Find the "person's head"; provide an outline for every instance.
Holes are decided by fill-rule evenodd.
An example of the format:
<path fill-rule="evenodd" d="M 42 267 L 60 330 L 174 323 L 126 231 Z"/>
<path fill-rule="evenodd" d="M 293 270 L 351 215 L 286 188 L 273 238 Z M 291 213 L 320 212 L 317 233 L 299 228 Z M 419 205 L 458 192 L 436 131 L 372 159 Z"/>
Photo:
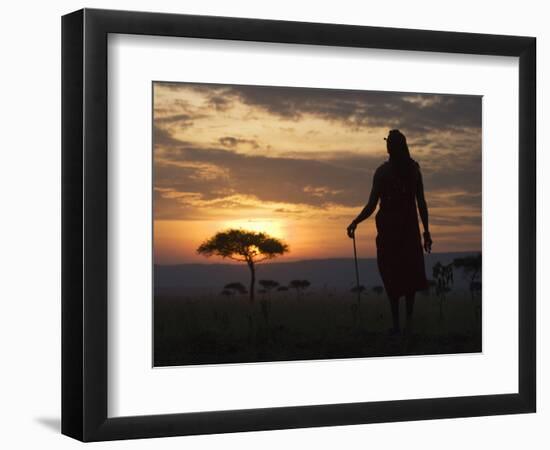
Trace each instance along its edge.
<path fill-rule="evenodd" d="M 400 177 L 404 177 L 411 172 L 410 170 L 413 166 L 405 136 L 397 129 L 392 129 L 389 133 L 386 139 L 387 149 L 389 156 L 389 161 L 391 165 L 396 171 Z"/>
<path fill-rule="evenodd" d="M 386 137 L 387 150 L 391 160 L 400 161 L 407 161 L 410 159 L 410 155 L 405 135 L 401 133 L 398 129 L 390 129 L 387 139 Z"/>

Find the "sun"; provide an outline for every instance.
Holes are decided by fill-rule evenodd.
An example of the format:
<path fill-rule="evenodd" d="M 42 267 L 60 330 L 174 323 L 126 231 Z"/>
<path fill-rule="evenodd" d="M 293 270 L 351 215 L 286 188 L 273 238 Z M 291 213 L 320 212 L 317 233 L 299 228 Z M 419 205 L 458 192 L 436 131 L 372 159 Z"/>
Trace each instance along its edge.
<path fill-rule="evenodd" d="M 283 221 L 279 220 L 261 219 L 241 219 L 237 220 L 224 221 L 224 228 L 234 228 L 248 230 L 248 231 L 263 232 L 278 238 L 284 238 L 284 226 Z"/>

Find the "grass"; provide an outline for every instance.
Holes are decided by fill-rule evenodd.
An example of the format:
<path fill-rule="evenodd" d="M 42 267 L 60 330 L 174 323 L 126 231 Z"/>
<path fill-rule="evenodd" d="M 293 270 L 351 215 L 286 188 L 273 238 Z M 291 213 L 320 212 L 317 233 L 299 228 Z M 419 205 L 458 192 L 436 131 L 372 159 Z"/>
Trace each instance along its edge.
<path fill-rule="evenodd" d="M 479 315 L 480 297 L 472 299 L 468 291 L 451 291 L 443 303 L 443 317 L 440 316 L 439 299 L 434 295 L 417 294 L 412 334 L 400 336 L 389 336 L 388 331 L 391 326 L 391 314 L 386 296 L 370 293 L 362 296 L 361 304 L 357 312 L 357 298 L 355 294 L 324 290 L 303 293 L 299 298 L 294 292 L 271 293 L 271 301 L 268 295 L 259 295 L 252 308 L 247 297 L 238 295 L 230 297 L 208 294 L 192 296 L 156 296 L 154 300 L 154 365 L 160 366 L 344 358 L 382 356 L 415 355 L 481 352 L 481 320 Z M 262 310 L 262 303 L 270 306 L 267 322 Z M 400 311 L 404 317 L 405 304 L 402 299 Z"/>

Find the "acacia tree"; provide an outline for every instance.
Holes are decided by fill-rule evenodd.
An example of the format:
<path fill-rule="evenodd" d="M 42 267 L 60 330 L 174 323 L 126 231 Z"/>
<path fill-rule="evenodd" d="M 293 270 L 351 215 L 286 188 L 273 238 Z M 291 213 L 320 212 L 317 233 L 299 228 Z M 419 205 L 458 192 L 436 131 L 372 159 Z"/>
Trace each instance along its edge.
<path fill-rule="evenodd" d="M 443 308 L 442 310 L 443 302 L 446 297 L 446 293 L 451 291 L 450 286 L 454 283 L 453 272 L 453 263 L 447 264 L 449 265 L 444 265 L 438 262 L 432 267 L 432 274 L 436 283 L 436 294 L 439 298 L 440 314 L 440 319 L 444 318 L 443 317 Z"/>
<path fill-rule="evenodd" d="M 463 271 L 464 275 L 470 277 L 470 282 L 469 286 L 471 295 L 473 300 L 475 291 L 481 291 L 481 279 L 480 281 L 482 266 L 482 256 L 480 252 L 479 254 L 460 258 L 456 258 L 453 262 L 454 266 Z"/>
<path fill-rule="evenodd" d="M 470 275 L 470 282 L 475 282 L 481 272 L 482 264 L 482 257 L 480 252 L 479 254 L 475 255 L 468 256 L 460 258 L 455 258 L 453 261 L 454 266 L 463 271 L 466 276 Z"/>
<path fill-rule="evenodd" d="M 482 256 L 480 252 L 479 254 L 454 259 L 453 263 L 458 269 L 462 269 L 464 276 L 469 276 L 469 287 L 472 303 L 474 303 L 476 320 L 480 318 L 481 312 L 481 302 L 475 302 L 475 293 L 481 293 L 481 282 L 482 260 Z"/>
<path fill-rule="evenodd" d="M 233 293 L 237 293 L 243 295 L 248 293 L 247 289 L 245 287 L 242 283 L 238 282 L 231 282 L 233 283 L 229 283 L 224 286 L 224 290 L 228 290 L 232 292 Z"/>
<path fill-rule="evenodd" d="M 276 288 L 279 284 L 277 281 L 273 280 L 260 280 L 260 284 L 268 293 L 272 291 L 271 290 Z"/>
<path fill-rule="evenodd" d="M 355 286 L 350 289 L 351 294 L 352 293 L 361 294 L 366 290 L 365 286 L 361 285 L 357 286 Z"/>
<path fill-rule="evenodd" d="M 250 271 L 251 276 L 249 294 L 250 301 L 254 302 L 255 294 L 256 265 L 263 261 L 272 259 L 289 251 L 288 246 L 283 242 L 262 232 L 257 232 L 240 229 L 230 229 L 225 231 L 217 233 L 212 237 L 203 242 L 197 249 L 197 253 L 209 257 L 214 255 L 233 260 L 246 263 Z"/>
<path fill-rule="evenodd" d="M 377 295 L 381 295 L 384 291 L 384 290 L 383 286 L 377 285 L 372 288 L 372 291 Z"/>
<path fill-rule="evenodd" d="M 312 284 L 307 280 L 293 280 L 289 283 L 289 287 L 295 289 L 297 294 L 298 299 L 299 298 L 301 293 L 302 292 L 310 286 Z"/>
<path fill-rule="evenodd" d="M 260 280 L 259 283 L 269 295 L 270 296 L 272 290 L 278 287 L 279 283 L 277 281 L 271 280 Z"/>

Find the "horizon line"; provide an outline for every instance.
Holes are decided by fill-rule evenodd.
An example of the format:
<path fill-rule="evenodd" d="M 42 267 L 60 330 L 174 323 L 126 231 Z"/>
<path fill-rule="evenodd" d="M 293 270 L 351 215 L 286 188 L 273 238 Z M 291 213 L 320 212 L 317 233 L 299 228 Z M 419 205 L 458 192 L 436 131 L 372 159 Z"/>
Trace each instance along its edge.
<path fill-rule="evenodd" d="M 271 261 L 267 261 L 260 263 L 260 265 L 271 264 L 289 264 L 302 262 L 336 260 L 346 260 L 353 259 L 353 257 L 329 257 L 327 258 L 308 258 L 302 259 L 281 261 L 280 259 L 274 259 Z M 218 261 L 216 262 L 188 262 L 170 263 L 166 264 L 153 262 L 153 266 L 169 266 L 192 265 L 219 265 L 240 266 L 241 264 L 234 262 L 228 262 Z M 424 258 L 432 255 L 451 254 L 475 254 L 482 253 L 482 250 L 469 250 L 465 251 L 433 252 L 429 254 L 424 254 Z M 377 260 L 376 255 L 371 257 L 358 257 L 357 260 Z"/>

